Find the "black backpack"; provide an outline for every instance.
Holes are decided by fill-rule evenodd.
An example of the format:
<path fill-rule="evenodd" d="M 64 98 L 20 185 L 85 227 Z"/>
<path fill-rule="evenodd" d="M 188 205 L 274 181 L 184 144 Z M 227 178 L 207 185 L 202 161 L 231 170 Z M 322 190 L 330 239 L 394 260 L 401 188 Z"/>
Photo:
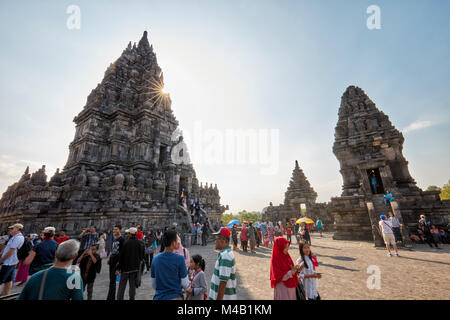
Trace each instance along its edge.
<path fill-rule="evenodd" d="M 23 245 L 18 249 L 17 254 L 18 259 L 21 260 L 25 259 L 29 254 L 32 248 L 32 244 L 30 240 L 29 239 L 25 237 Z"/>

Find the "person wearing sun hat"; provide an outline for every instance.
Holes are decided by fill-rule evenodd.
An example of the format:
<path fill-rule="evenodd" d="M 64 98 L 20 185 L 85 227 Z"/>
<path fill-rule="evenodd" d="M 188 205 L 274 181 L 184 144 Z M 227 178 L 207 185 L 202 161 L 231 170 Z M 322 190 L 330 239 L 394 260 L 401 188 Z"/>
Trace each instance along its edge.
<path fill-rule="evenodd" d="M 218 232 L 214 234 L 216 238 L 216 249 L 220 250 L 217 261 L 216 261 L 213 274 L 211 279 L 211 283 L 209 293 L 209 300 L 237 300 L 236 291 L 236 268 L 234 255 L 229 244 L 230 242 L 231 233 L 229 229 L 223 226 Z"/>
<path fill-rule="evenodd" d="M 21 231 L 24 228 L 22 224 L 16 223 L 8 228 L 10 232 L 11 236 L 2 253 L 0 260 L 1 267 L 0 272 L 0 285 L 4 284 L 1 296 L 8 295 L 10 292 L 12 286 L 12 282 L 15 277 L 16 267 L 19 262 L 17 255 L 17 251 L 20 249 L 24 242 L 24 238 Z"/>
<path fill-rule="evenodd" d="M 380 219 L 379 224 L 380 232 L 385 243 L 388 252 L 387 256 L 392 257 L 392 256 L 390 248 L 391 243 L 395 251 L 395 255 L 399 258 L 398 250 L 396 245 L 395 238 L 392 226 L 392 224 L 387 218 L 385 215 L 380 215 Z"/>

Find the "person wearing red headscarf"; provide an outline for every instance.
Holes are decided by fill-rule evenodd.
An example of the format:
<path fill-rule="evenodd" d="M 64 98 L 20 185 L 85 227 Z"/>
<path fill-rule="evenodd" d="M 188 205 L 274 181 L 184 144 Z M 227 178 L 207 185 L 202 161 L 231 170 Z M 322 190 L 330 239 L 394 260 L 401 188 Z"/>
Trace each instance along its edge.
<path fill-rule="evenodd" d="M 298 275 L 303 267 L 303 264 L 295 265 L 288 252 L 290 243 L 285 237 L 277 237 L 274 242 L 271 260 L 270 278 L 271 282 L 271 287 L 274 288 L 274 300 L 296 300 L 296 288 L 299 284 L 298 279 Z"/>

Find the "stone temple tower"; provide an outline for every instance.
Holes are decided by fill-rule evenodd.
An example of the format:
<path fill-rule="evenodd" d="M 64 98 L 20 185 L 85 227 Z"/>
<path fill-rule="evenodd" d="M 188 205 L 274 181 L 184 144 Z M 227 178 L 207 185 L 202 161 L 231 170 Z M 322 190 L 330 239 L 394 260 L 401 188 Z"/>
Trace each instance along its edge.
<path fill-rule="evenodd" d="M 144 228 L 162 228 L 176 222 L 182 229 L 190 231 L 191 218 L 180 196 L 184 195 L 188 205 L 190 200 L 199 199 L 205 216 L 208 215 L 212 225 L 218 225 L 225 207 L 221 206 L 218 188 L 204 188 L 200 186 L 194 169 L 187 156 L 187 150 L 171 107 L 170 95 L 163 92 L 164 82 L 163 75 L 145 31 L 137 45 L 130 42 L 117 60 L 108 67 L 100 84 L 90 93 L 82 110 L 74 119 L 76 130 L 74 138 L 70 144 L 67 162 L 62 171 L 58 170 L 48 181 L 44 166 L 31 175 L 27 169 L 19 181 L 9 187 L 0 200 L 0 230 L 4 229 L 14 222 L 23 222 L 26 232 L 38 232 L 50 224 L 60 230 L 66 228 L 69 234 L 77 233 L 83 228 L 95 225 L 100 230 L 105 230 L 118 223 L 125 227 L 140 225 Z"/>
<path fill-rule="evenodd" d="M 403 231 L 405 237 L 409 237 L 408 232 L 408 227 L 413 228 L 421 213 L 431 216 L 435 223 L 444 222 L 447 218 L 449 202 L 441 202 L 437 192 L 425 192 L 418 188 L 408 169 L 408 163 L 402 153 L 404 138 L 401 132 L 393 126 L 387 115 L 380 111 L 362 89 L 351 85 L 343 94 L 338 114 L 339 118 L 335 130 L 335 141 L 332 149 L 340 164 L 343 181 L 343 190 L 341 198 L 332 198 L 330 209 L 335 216 L 336 226 L 335 239 L 362 239 L 367 240 L 373 238 L 377 245 L 382 245 L 382 240 L 379 235 L 378 228 L 379 215 L 386 214 L 391 210 L 401 219 L 406 227 Z M 387 190 L 392 191 L 395 200 L 391 207 L 385 206 L 382 200 L 383 195 Z"/>
<path fill-rule="evenodd" d="M 340 163 L 342 176 L 344 182 L 342 195 L 364 194 L 369 195 L 373 193 L 368 177 L 375 174 L 378 184 L 376 193 L 382 194 L 386 188 L 404 193 L 416 193 L 420 191 L 408 170 L 408 163 L 402 153 L 404 137 L 391 123 L 388 116 L 378 109 L 362 89 L 350 85 L 342 96 L 338 122 L 335 131 L 335 139 L 333 151 Z"/>

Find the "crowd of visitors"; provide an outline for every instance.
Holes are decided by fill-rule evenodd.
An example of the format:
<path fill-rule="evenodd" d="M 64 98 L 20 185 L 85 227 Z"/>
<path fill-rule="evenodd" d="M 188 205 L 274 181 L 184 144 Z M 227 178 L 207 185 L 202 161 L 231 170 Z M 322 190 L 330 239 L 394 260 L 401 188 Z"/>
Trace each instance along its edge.
<path fill-rule="evenodd" d="M 284 223 L 267 221 L 243 222 L 239 228 L 236 224 L 229 228 L 222 226 L 215 234 L 215 249 L 219 252 L 208 289 L 205 272 L 206 264 L 204 258 L 198 254 L 191 256 L 188 249 L 183 246 L 176 222 L 163 230 L 145 230 L 139 225 L 122 231 L 122 226 L 117 225 L 111 230 L 99 233 L 94 226 L 82 230 L 80 234 L 71 239 L 65 230 L 60 230 L 57 235 L 54 227 L 48 226 L 39 234 L 22 235 L 23 224 L 17 223 L 9 227 L 9 234 L 3 233 L 0 237 L 0 275 L 1 295 L 8 295 L 13 285 L 24 286 L 18 299 L 25 300 L 90 300 L 94 299 L 123 300 L 127 286 L 129 299 L 134 300 L 144 274 L 150 273 L 150 281 L 155 291 L 154 300 L 218 300 L 236 300 L 236 266 L 233 251 L 241 249 L 254 255 L 259 246 L 271 248 L 270 277 L 271 285 L 274 290 L 274 299 L 303 300 L 319 300 L 318 281 L 322 276 L 316 270 L 319 265 L 316 257 L 312 254 L 311 233 L 314 229 L 322 236 L 323 224 L 319 218 L 315 223 L 307 221 L 299 223 L 295 220 Z M 392 212 L 388 216 L 380 215 L 379 230 L 390 257 L 392 245 L 396 256 L 399 256 L 397 244 L 402 242 L 402 225 Z M 439 248 L 438 243 L 448 243 L 448 229 L 437 228 L 422 214 L 418 223 L 418 235 L 411 235 L 411 240 Z M 192 223 L 192 244 L 207 245 L 210 227 L 207 219 L 202 223 Z M 102 259 L 107 264 L 109 278 L 109 287 L 104 297 L 94 295 L 95 281 L 102 269 Z M 299 259 L 294 263 L 288 252 L 294 237 L 299 247 Z"/>
<path fill-rule="evenodd" d="M 84 300 L 85 291 L 87 300 L 106 298 L 108 300 L 123 300 L 127 286 L 130 300 L 135 300 L 136 290 L 141 284 L 142 275 L 149 271 L 152 285 L 155 289 L 154 300 L 183 299 L 194 300 L 215 299 L 236 299 L 235 260 L 230 246 L 231 234 L 227 228 L 221 228 L 216 235 L 216 249 L 220 251 L 215 267 L 215 271 L 208 291 L 204 272 L 206 265 L 205 260 L 199 255 L 190 256 L 188 249 L 183 247 L 180 236 L 177 232 L 177 224 L 173 223 L 172 228 L 166 227 L 164 232 L 151 230 L 143 231 L 141 226 L 128 228 L 122 235 L 122 226 L 118 225 L 103 233 L 98 233 L 94 226 L 85 229 L 74 239 L 70 239 L 65 230 L 61 230 L 57 237 L 55 227 L 45 227 L 40 236 L 30 235 L 26 237 L 22 236 L 23 224 L 14 224 L 9 229 L 9 235 L 3 233 L 0 239 L 1 259 L 0 282 L 3 286 L 1 295 L 8 295 L 14 282 L 18 285 L 25 284 L 18 299 L 23 300 Z M 109 287 L 106 297 L 93 297 L 95 279 L 101 271 L 103 258 L 109 267 Z M 206 245 L 209 225 L 207 218 L 201 229 L 202 245 Z"/>

